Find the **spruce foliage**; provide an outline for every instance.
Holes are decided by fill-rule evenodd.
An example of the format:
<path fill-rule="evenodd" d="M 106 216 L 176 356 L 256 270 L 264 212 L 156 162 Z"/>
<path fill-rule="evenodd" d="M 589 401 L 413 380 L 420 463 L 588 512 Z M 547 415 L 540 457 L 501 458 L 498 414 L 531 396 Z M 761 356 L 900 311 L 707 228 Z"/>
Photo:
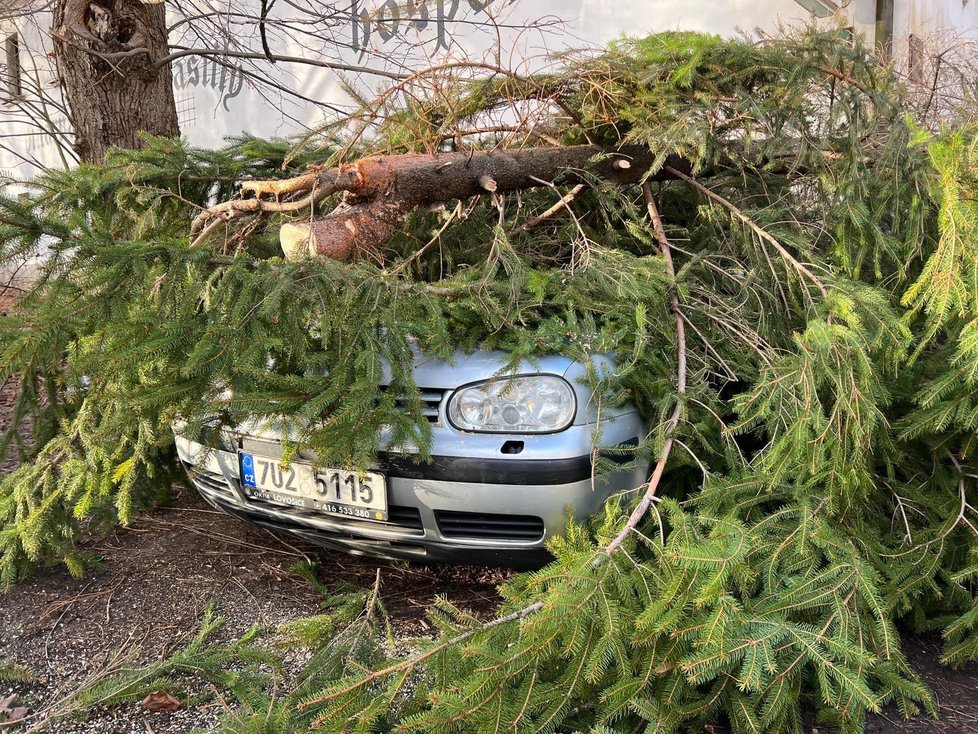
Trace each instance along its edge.
<path fill-rule="evenodd" d="M 893 701 L 908 715 L 935 704 L 902 655 L 898 625 L 944 630 L 948 664 L 978 658 L 978 561 L 974 446 L 978 412 L 978 130 L 964 126 L 934 130 L 908 115 L 904 92 L 892 72 L 843 34 L 815 32 L 756 44 L 676 32 L 614 43 L 600 56 L 567 55 L 560 70 L 531 79 L 450 69 L 416 76 L 406 94 L 384 94 L 359 117 L 375 126 L 352 134 L 339 125 L 295 147 L 245 138 L 215 153 L 151 139 L 144 150 L 36 180 L 28 199 L 0 198 L 0 261 L 46 252 L 43 276 L 0 327 L 0 378 L 19 381 L 16 417 L 0 448 L 17 443 L 25 463 L 0 485 L 0 579 L 9 586 L 41 560 L 60 559 L 81 573 L 77 540 L 94 527 L 128 519 L 133 507 L 154 500 L 168 483 L 172 420 L 196 429 L 258 417 L 279 419 L 291 430 L 287 451 L 311 447 L 325 463 L 366 466 L 382 433 L 425 449 L 427 428 L 409 368 L 412 344 L 445 359 L 458 347 L 503 348 L 518 358 L 558 351 L 588 362 L 595 353 L 618 353 L 617 372 L 591 375 L 604 401 L 634 400 L 654 428 L 642 450 L 666 458 L 665 478 L 647 516 L 620 546 L 612 540 L 625 524 L 628 502 L 610 503 L 603 518 L 554 544 L 555 563 L 507 583 L 499 621 L 487 625 L 443 603 L 431 611 L 443 634 L 412 657 L 382 660 L 378 646 L 320 646 L 318 662 L 287 698 L 248 693 L 225 731 L 677 731 L 726 716 L 737 732 L 798 731 L 803 706 L 848 731 L 860 731 L 866 713 Z M 676 152 L 692 162 L 694 175 L 650 187 L 675 264 L 673 277 L 641 189 L 593 181 L 557 215 L 527 227 L 560 197 L 551 187 L 462 203 L 443 212 L 416 212 L 374 262 L 283 261 L 275 253 L 276 217 L 230 223 L 220 246 L 191 248 L 185 233 L 196 209 L 232 195 L 237 181 L 301 172 L 307 162 L 329 163 L 378 152 L 432 151 L 446 145 L 520 145 L 536 134 L 564 143 L 642 143 L 662 158 Z M 501 111 L 526 108 L 546 94 L 560 104 L 541 106 L 523 137 L 455 137 Z M 34 440 L 21 443 L 16 429 L 33 420 Z M 390 387 L 377 388 L 384 363 L 392 367 Z"/>

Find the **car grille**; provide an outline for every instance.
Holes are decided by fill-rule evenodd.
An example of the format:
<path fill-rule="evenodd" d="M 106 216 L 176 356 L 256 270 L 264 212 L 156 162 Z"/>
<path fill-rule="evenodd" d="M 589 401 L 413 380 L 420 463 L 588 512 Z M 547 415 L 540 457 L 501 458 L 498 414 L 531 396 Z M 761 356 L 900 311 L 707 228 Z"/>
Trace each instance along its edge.
<path fill-rule="evenodd" d="M 438 423 L 440 420 L 440 406 L 446 391 L 434 388 L 419 388 L 420 397 L 422 404 L 422 413 L 429 423 Z M 398 401 L 397 406 L 401 411 L 406 412 L 408 408 L 407 401 Z"/>
<path fill-rule="evenodd" d="M 464 539 L 509 540 L 532 541 L 540 540 L 544 534 L 544 524 L 542 519 L 534 516 L 446 511 L 435 511 L 434 515 L 441 535 L 447 538 Z"/>
<path fill-rule="evenodd" d="M 396 525 L 401 528 L 414 530 L 423 531 L 423 526 L 421 516 L 419 510 L 413 507 L 395 506 L 389 506 L 387 523 Z"/>
<path fill-rule="evenodd" d="M 418 508 L 392 505 L 388 507 L 388 519 L 384 521 L 353 519 L 320 513 L 301 508 L 297 508 L 251 499 L 248 504 L 256 507 L 263 506 L 273 508 L 278 512 L 285 512 L 293 517 L 305 517 L 311 519 L 327 519 L 347 525 L 374 525 L 384 527 L 394 527 L 420 535 L 424 532 L 420 513 Z M 218 493 L 226 497 L 234 498 L 235 494 L 222 475 L 218 472 L 201 468 L 189 462 L 183 462 L 186 469 L 193 482 L 201 488 Z"/>

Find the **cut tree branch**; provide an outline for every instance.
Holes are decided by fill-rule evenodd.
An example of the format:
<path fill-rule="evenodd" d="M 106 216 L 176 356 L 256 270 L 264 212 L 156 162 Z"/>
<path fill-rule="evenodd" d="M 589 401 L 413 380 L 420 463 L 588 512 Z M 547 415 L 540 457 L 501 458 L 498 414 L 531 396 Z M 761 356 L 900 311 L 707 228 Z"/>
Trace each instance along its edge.
<path fill-rule="evenodd" d="M 668 167 L 649 175 L 655 157 L 645 146 L 610 147 L 583 145 L 573 146 L 366 157 L 354 163 L 328 169 L 314 169 L 299 177 L 278 181 L 255 181 L 244 184 L 242 194 L 252 194 L 253 198 L 228 201 L 205 210 L 194 221 L 192 228 L 197 246 L 211 230 L 215 219 L 226 221 L 263 212 L 285 212 L 302 210 L 333 194 L 345 192 L 348 199 L 328 216 L 284 224 L 279 237 L 288 258 L 322 255 L 339 259 L 352 259 L 363 253 L 373 252 L 395 232 L 409 212 L 415 209 L 490 193 L 499 194 L 547 185 L 560 180 L 579 181 L 584 171 L 621 185 L 676 178 L 674 171 L 690 171 L 690 163 L 675 155 L 667 159 Z"/>

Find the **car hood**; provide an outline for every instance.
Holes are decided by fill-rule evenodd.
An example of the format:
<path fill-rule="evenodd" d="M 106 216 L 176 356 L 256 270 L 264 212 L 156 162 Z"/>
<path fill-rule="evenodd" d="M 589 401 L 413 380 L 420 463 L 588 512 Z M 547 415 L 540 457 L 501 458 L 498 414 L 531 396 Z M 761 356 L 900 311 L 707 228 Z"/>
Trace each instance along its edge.
<path fill-rule="evenodd" d="M 442 360 L 423 353 L 415 345 L 413 365 L 415 384 L 420 388 L 450 390 L 465 385 L 487 379 L 521 374 L 542 373 L 564 376 L 576 362 L 563 355 L 548 355 L 522 360 L 512 369 L 512 355 L 502 351 L 477 350 L 470 353 L 458 352 L 449 360 Z M 385 364 L 383 385 L 391 381 L 390 368 Z"/>

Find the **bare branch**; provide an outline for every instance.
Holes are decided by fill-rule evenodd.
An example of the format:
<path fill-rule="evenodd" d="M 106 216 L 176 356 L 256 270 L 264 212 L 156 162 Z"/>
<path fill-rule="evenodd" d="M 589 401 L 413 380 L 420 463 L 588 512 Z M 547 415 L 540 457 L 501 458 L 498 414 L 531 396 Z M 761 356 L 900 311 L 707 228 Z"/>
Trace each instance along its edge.
<path fill-rule="evenodd" d="M 202 48 L 204 49 L 187 48 L 181 49 L 161 58 L 155 62 L 155 68 L 159 68 L 177 59 L 189 56 L 217 57 L 251 59 L 287 62 L 312 66 L 338 71 L 351 72 L 369 74 L 395 80 L 403 80 L 406 75 L 365 66 L 350 65 L 325 61 L 313 58 L 275 54 L 267 55 L 263 52 L 250 52 Z M 113 54 L 102 54 L 101 58 L 108 59 L 113 58 Z"/>
<path fill-rule="evenodd" d="M 675 318 L 677 345 L 677 390 L 678 398 L 674 409 L 665 426 L 665 438 L 657 461 L 642 498 L 630 515 L 624 526 L 615 538 L 605 546 L 604 551 L 609 555 L 621 546 L 628 534 L 634 530 L 645 516 L 655 497 L 675 440 L 674 435 L 682 414 L 682 400 L 686 393 L 687 379 L 687 349 L 685 331 L 685 323 L 674 282 L 675 278 L 675 270 L 670 246 L 657 205 L 648 182 L 644 182 L 642 188 L 649 216 L 669 274 L 673 281 L 669 296 L 670 307 Z"/>

